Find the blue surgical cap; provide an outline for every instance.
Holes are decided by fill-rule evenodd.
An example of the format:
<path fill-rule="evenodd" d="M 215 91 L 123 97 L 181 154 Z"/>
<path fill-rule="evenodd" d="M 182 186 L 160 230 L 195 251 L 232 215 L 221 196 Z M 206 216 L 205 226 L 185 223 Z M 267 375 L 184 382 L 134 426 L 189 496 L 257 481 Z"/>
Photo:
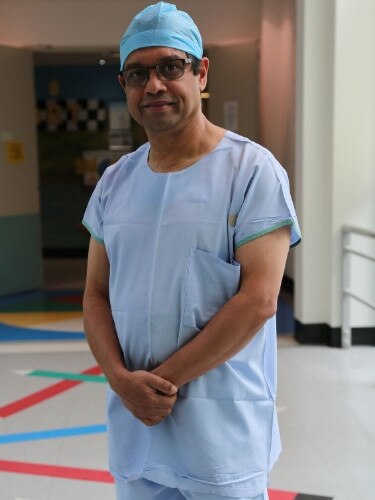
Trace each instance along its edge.
<path fill-rule="evenodd" d="M 120 43 L 120 69 L 123 69 L 125 61 L 131 52 L 141 48 L 160 46 L 168 47 L 181 50 L 201 59 L 203 54 L 202 39 L 199 31 L 196 25 L 190 16 L 186 13 L 177 9 L 175 5 L 161 1 L 154 5 L 150 5 L 135 16 L 124 34 Z"/>

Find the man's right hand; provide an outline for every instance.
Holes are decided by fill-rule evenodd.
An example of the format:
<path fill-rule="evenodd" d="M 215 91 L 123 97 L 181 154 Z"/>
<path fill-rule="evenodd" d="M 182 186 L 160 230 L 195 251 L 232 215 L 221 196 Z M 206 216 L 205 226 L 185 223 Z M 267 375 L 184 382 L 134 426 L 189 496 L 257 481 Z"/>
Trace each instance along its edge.
<path fill-rule="evenodd" d="M 119 377 L 117 373 L 116 380 L 110 382 L 111 387 L 118 395 L 126 407 L 132 414 L 146 425 L 151 426 L 158 424 L 165 418 L 170 415 L 177 398 L 177 387 L 166 380 L 154 374 L 142 370 L 131 372 L 124 370 Z"/>

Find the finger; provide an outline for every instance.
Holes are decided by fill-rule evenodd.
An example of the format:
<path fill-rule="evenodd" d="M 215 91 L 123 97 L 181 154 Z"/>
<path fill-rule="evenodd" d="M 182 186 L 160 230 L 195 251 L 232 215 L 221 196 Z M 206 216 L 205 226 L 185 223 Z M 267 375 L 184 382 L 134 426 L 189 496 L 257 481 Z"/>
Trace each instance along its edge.
<path fill-rule="evenodd" d="M 176 394 L 178 390 L 179 389 L 170 382 L 154 374 L 150 373 L 147 382 L 148 386 L 159 391 L 164 394 L 171 395 L 169 396 Z"/>
<path fill-rule="evenodd" d="M 155 422 L 151 420 L 146 419 L 141 421 L 143 422 L 143 423 L 148 426 L 153 426 L 157 424 L 158 423 L 160 422 Z"/>
<path fill-rule="evenodd" d="M 166 417 L 160 416 L 154 416 L 150 417 L 144 417 L 141 419 L 143 423 L 144 423 L 149 426 L 153 426 L 158 424 Z"/>
<path fill-rule="evenodd" d="M 173 407 L 173 405 L 172 405 L 167 408 L 159 409 L 160 408 L 155 409 L 155 415 L 159 416 L 163 416 L 164 417 L 168 416 L 172 413 Z"/>
<path fill-rule="evenodd" d="M 155 409 L 169 412 L 173 407 L 176 402 L 176 395 L 171 396 L 160 393 L 159 394 L 154 396 L 153 399 L 154 404 L 153 408 Z"/>
<path fill-rule="evenodd" d="M 121 397 L 122 402 L 127 409 L 133 414 L 137 413 L 137 417 L 138 419 L 138 414 L 145 418 L 149 417 L 150 413 L 154 413 L 157 417 L 166 415 L 167 413 L 171 411 L 172 405 L 173 407 L 172 401 L 169 396 L 153 396 L 153 402 L 150 401 L 147 406 L 143 405 L 135 405 Z"/>

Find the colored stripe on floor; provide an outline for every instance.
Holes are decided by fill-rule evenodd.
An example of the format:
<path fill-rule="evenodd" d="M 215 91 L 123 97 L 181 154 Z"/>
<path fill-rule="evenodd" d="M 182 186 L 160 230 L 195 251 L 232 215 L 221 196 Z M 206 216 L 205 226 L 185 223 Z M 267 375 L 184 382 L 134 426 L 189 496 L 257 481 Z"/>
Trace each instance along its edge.
<path fill-rule="evenodd" d="M 41 476 L 54 477 L 69 479 L 98 482 L 113 483 L 113 479 L 108 471 L 96 470 L 71 467 L 47 465 L 48 464 L 38 464 L 23 462 L 0 460 L 0 471 Z"/>
<path fill-rule="evenodd" d="M 65 332 L 49 330 L 43 330 L 19 327 L 6 324 L 0 323 L 0 342 L 10 342 L 37 341 L 44 340 L 48 341 L 53 340 L 83 340 L 86 338 L 84 332 Z"/>
<path fill-rule="evenodd" d="M 23 293 L 0 298 L 0 312 L 28 312 L 57 311 L 77 311 L 82 310 L 82 302 L 83 290 L 47 290 Z"/>
<path fill-rule="evenodd" d="M 48 464 L 38 464 L 23 462 L 0 460 L 0 471 L 6 472 L 63 478 L 68 479 L 108 483 L 114 483 L 113 479 L 108 471 L 87 469 L 71 467 L 47 465 Z M 329 497 L 314 496 L 308 495 L 302 495 L 295 493 L 272 490 L 269 490 L 269 496 L 270 500 L 334 500 Z"/>
<path fill-rule="evenodd" d="M 334 499 L 331 497 L 303 494 L 293 492 L 281 491 L 269 489 L 268 492 L 269 496 L 269 500 L 332 500 Z"/>
<path fill-rule="evenodd" d="M 298 494 L 294 492 L 280 491 L 269 489 L 268 492 L 269 496 L 269 500 L 295 500 L 297 495 Z"/>
<path fill-rule="evenodd" d="M 106 425 L 102 424 L 102 425 L 85 426 L 70 428 L 54 429 L 24 433 L 10 434 L 6 434 L 0 435 L 0 444 L 7 444 L 21 442 L 40 440 L 62 438 L 67 437 L 89 435 L 102 433 L 106 433 Z"/>
<path fill-rule="evenodd" d="M 72 319 L 81 319 L 83 314 L 82 310 L 76 311 L 59 311 L 53 310 L 55 311 L 22 312 L 0 312 L 0 322 L 8 325 L 20 327 L 29 327 L 35 325 L 67 320 Z"/>
<path fill-rule="evenodd" d="M 24 372 L 23 375 L 31 376 L 36 377 L 41 377 L 54 378 L 66 380 L 74 380 L 83 382 L 106 383 L 107 381 L 106 377 L 102 375 L 88 375 L 66 372 L 60 372 L 37 370 L 28 372 Z"/>
<path fill-rule="evenodd" d="M 333 500 L 333 497 L 320 496 L 304 494 L 297 494 L 295 500 Z"/>
<path fill-rule="evenodd" d="M 0 418 L 5 418 L 25 410 L 72 388 L 82 383 L 81 381 L 62 381 L 32 394 L 1 407 L 0 408 Z M 97 375 L 103 372 L 98 365 L 81 372 L 81 374 L 88 375 Z"/>
<path fill-rule="evenodd" d="M 56 466 L 44 464 L 38 464 L 23 462 L 0 460 L 0 471 L 6 472 L 63 478 L 68 479 L 88 481 L 96 482 L 113 483 L 113 479 L 108 471 L 88 469 L 60 466 Z M 309 495 L 303 495 L 295 493 L 273 490 L 269 490 L 269 496 L 270 500 L 334 500 L 330 497 L 325 497 Z"/>
<path fill-rule="evenodd" d="M 56 296 L 48 300 L 52 300 L 55 302 L 63 303 L 72 305 L 80 305 L 82 309 L 83 295 L 81 292 L 80 294 L 65 296 Z"/>
<path fill-rule="evenodd" d="M 333 500 L 333 498 L 331 497 L 302 494 L 293 492 L 281 491 L 269 489 L 268 492 L 269 496 L 269 500 Z"/>

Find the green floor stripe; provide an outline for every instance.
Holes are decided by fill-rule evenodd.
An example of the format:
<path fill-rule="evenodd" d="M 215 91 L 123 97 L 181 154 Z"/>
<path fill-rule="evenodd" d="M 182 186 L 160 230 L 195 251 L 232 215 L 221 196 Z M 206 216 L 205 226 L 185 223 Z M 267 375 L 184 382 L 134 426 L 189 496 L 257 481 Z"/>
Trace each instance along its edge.
<path fill-rule="evenodd" d="M 82 311 L 82 306 L 81 304 L 65 302 L 61 301 L 45 300 L 31 300 L 28 301 L 12 304 L 5 306 L 0 305 L 0 312 L 6 313 L 17 312 L 63 312 L 78 311 Z"/>
<path fill-rule="evenodd" d="M 65 372 L 57 372 L 38 370 L 34 370 L 28 374 L 29 376 L 44 377 L 61 379 L 68 380 L 75 380 L 85 382 L 107 383 L 107 381 L 105 376 L 88 375 L 71 373 Z"/>

